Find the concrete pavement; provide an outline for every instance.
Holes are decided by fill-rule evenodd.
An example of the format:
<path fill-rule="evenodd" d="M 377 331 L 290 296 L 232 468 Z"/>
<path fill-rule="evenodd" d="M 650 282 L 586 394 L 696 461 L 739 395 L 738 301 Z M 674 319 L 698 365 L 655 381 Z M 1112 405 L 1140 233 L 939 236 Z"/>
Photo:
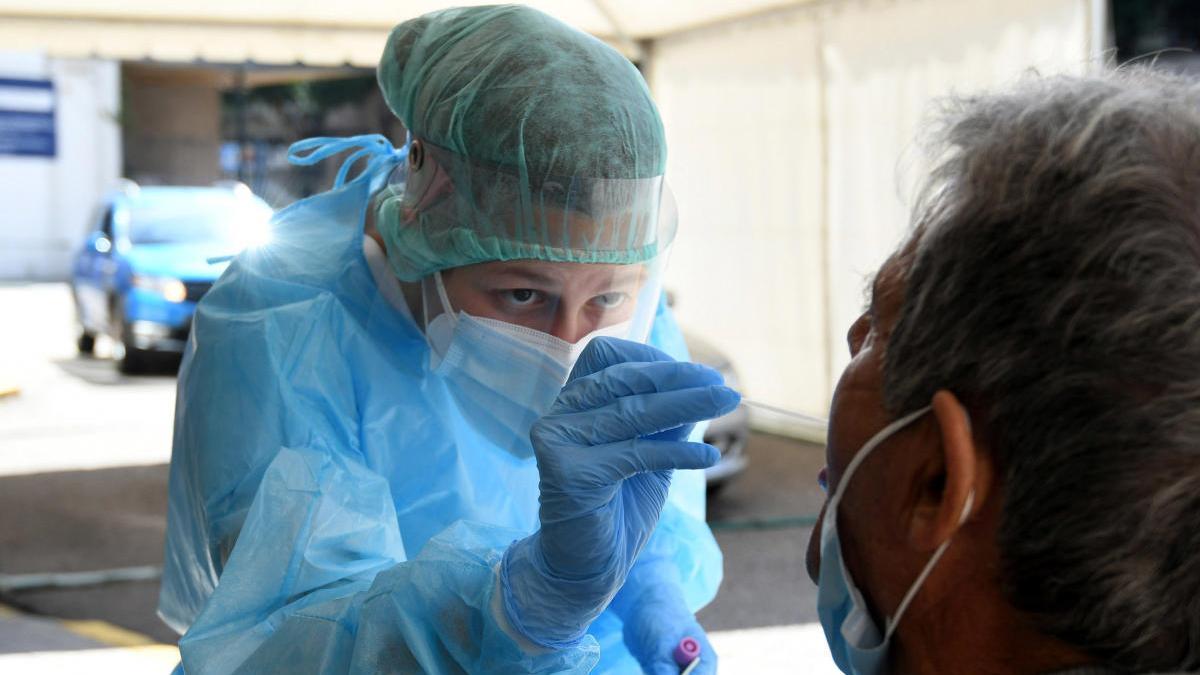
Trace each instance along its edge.
<path fill-rule="evenodd" d="M 8 675 L 44 675 L 48 673 L 74 673 L 135 675 L 166 674 L 178 663 L 178 650 L 172 645 L 159 644 L 146 637 L 100 621 L 65 621 L 24 614 L 0 604 L 0 671 Z"/>

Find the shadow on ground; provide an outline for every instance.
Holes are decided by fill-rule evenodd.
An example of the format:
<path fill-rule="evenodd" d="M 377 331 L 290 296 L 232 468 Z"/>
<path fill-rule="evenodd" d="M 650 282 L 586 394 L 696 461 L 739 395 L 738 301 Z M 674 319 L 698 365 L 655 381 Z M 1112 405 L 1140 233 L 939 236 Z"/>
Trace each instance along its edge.
<path fill-rule="evenodd" d="M 134 385 L 151 380 L 159 380 L 175 376 L 178 372 L 181 359 L 176 355 L 164 355 L 150 362 L 150 367 L 138 374 L 125 374 L 120 372 L 115 362 L 109 359 L 81 355 L 68 359 L 57 359 L 53 361 L 63 372 L 90 384 L 107 386 L 116 385 Z"/>
<path fill-rule="evenodd" d="M 156 465 L 0 477 L 0 574 L 18 574 L 85 571 L 161 564 L 166 520 L 167 465 Z M 34 613 L 70 619 L 101 619 L 168 643 L 177 638 L 156 616 L 158 581 L 113 583 L 81 588 L 11 590 L 1 601 Z"/>

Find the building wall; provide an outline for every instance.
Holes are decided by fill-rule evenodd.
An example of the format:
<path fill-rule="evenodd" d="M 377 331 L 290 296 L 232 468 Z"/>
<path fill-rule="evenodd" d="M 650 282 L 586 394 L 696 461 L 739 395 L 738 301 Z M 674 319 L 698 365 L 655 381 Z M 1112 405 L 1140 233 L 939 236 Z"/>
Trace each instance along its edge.
<path fill-rule="evenodd" d="M 70 262 L 90 224 L 92 213 L 101 196 L 117 182 L 121 163 L 120 137 L 117 121 L 119 106 L 119 68 L 113 61 L 50 58 L 34 53 L 8 53 L 0 53 L 0 78 L 52 81 L 54 89 L 56 151 L 54 157 L 27 157 L 0 154 L 0 244 L 0 280 L 25 279 L 64 279 L 69 275 Z"/>
<path fill-rule="evenodd" d="M 666 282 L 679 296 L 678 312 L 682 325 L 708 338 L 735 360 L 748 397 L 817 416 L 825 415 L 836 379 L 848 359 L 844 334 L 862 309 L 868 278 L 907 231 L 910 198 L 923 164 L 913 142 L 933 99 L 954 92 L 964 93 L 1013 81 L 1031 67 L 1043 73 L 1084 71 L 1096 63 L 1103 3 L 1095 0 L 848 0 L 792 9 L 664 38 L 654 43 L 648 71 L 650 83 L 663 112 L 670 150 L 668 176 L 679 201 L 682 225 Z M 758 426 L 804 436 L 821 435 L 821 428 L 755 413 Z"/>

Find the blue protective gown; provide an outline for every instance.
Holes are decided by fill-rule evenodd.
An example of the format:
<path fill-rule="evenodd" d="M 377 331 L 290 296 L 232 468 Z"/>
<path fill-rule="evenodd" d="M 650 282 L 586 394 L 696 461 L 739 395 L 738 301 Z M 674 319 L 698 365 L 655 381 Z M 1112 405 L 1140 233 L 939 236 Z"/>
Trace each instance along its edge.
<path fill-rule="evenodd" d="M 532 532 L 538 525 L 538 475 L 534 459 L 521 459 L 496 447 L 470 427 L 429 362 L 428 344 L 412 318 L 384 297 L 363 255 L 363 221 L 369 194 L 380 186 L 388 166 L 374 166 L 358 179 L 289 207 L 275 216 L 273 245 L 240 255 L 200 304 L 180 375 L 170 480 L 169 516 L 160 615 L 181 633 L 182 665 L 189 674 L 245 672 L 438 672 L 445 673 L 636 672 L 638 667 L 624 647 L 620 620 L 609 610 L 594 623 L 589 637 L 577 648 L 533 654 L 523 651 L 498 624 L 492 605 L 496 566 L 507 544 Z M 637 563 L 676 571 L 689 607 L 698 609 L 714 597 L 722 575 L 721 555 L 705 522 L 703 473 L 678 471 L 659 526 Z M 659 309 L 650 342 L 680 359 L 687 355 L 679 330 L 665 306 Z"/>

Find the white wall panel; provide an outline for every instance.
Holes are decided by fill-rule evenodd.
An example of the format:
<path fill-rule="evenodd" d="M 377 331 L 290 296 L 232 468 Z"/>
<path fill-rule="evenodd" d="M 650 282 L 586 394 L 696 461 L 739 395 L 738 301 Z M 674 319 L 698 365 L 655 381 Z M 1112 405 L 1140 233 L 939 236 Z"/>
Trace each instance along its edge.
<path fill-rule="evenodd" d="M 806 15 L 770 16 L 656 42 L 651 58 L 650 82 L 665 118 L 670 155 L 667 175 L 680 205 L 680 231 L 668 272 L 668 286 L 678 294 L 678 314 L 685 327 L 716 345 L 735 360 L 747 395 L 812 411 L 823 410 L 828 389 L 822 272 L 820 90 L 815 25 Z"/>
<path fill-rule="evenodd" d="M 826 18 L 823 49 L 828 127 L 828 212 L 830 232 L 828 258 L 831 292 L 830 339 L 840 340 L 862 308 L 864 287 L 873 273 L 908 231 L 910 206 L 923 168 L 917 137 L 936 97 L 1002 86 L 1016 80 L 1032 67 L 1043 73 L 1082 71 L 1087 66 L 1089 29 L 1087 0 L 900 0 L 892 2 L 849 3 Z M 849 358 L 845 348 L 838 348 L 829 367 L 835 378 Z"/>

